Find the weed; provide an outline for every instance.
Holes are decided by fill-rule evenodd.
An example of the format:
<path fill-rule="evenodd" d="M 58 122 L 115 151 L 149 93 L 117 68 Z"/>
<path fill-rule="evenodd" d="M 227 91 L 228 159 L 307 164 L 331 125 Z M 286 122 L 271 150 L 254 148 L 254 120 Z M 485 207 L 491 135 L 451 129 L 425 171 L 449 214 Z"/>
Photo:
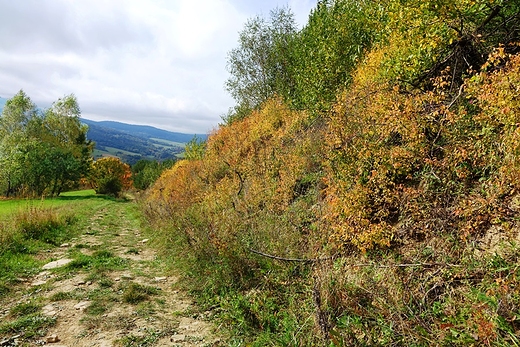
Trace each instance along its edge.
<path fill-rule="evenodd" d="M 94 270 L 101 273 L 105 271 L 118 270 L 124 269 L 128 265 L 128 260 L 120 257 L 115 256 L 112 252 L 105 250 L 100 250 L 95 252 L 92 256 L 87 255 L 78 252 L 73 255 L 74 260 L 61 270 L 67 272 L 71 270 L 77 270 L 81 269 L 88 270 Z"/>
<path fill-rule="evenodd" d="M 126 336 L 117 342 L 117 344 L 123 347 L 144 347 L 154 345 L 155 343 L 163 334 L 159 331 L 152 329 L 147 329 L 144 336 L 140 336 L 132 335 Z"/>
<path fill-rule="evenodd" d="M 98 282 L 100 288 L 109 288 L 113 287 L 114 283 L 109 277 L 102 277 Z"/>
<path fill-rule="evenodd" d="M 41 315 L 35 314 L 23 316 L 12 322 L 8 322 L 0 323 L 0 334 L 4 334 L 8 333 L 15 334 L 23 334 L 25 338 L 29 338 L 43 336 L 46 334 L 47 329 L 53 326 L 56 322 L 56 318 L 46 317 Z"/>
<path fill-rule="evenodd" d="M 54 294 L 50 297 L 50 301 L 56 302 L 57 301 L 63 301 L 67 300 L 76 299 L 77 298 L 77 294 L 73 291 L 68 291 L 70 292 L 58 292 Z"/>
<path fill-rule="evenodd" d="M 100 315 L 106 312 L 108 308 L 108 307 L 105 301 L 100 301 L 96 300 L 91 303 L 86 310 L 87 314 L 95 316 L 96 315 Z"/>
<path fill-rule="evenodd" d="M 128 249 L 126 253 L 129 254 L 133 254 L 137 255 L 139 254 L 139 250 L 135 248 L 131 248 L 129 249 Z"/>
<path fill-rule="evenodd" d="M 11 308 L 9 312 L 10 316 L 15 317 L 19 317 L 36 313 L 41 309 L 41 305 L 37 304 L 33 302 L 30 302 L 26 303 L 21 303 Z"/>
<path fill-rule="evenodd" d="M 123 302 L 131 304 L 136 304 L 148 299 L 149 295 L 155 295 L 158 293 L 158 289 L 150 286 L 146 286 L 132 282 L 124 289 L 123 294 Z"/>
<path fill-rule="evenodd" d="M 136 310 L 137 314 L 142 317 L 149 317 L 154 315 L 157 311 L 157 310 L 153 303 L 146 301 L 148 302 L 143 302 L 139 304 Z"/>

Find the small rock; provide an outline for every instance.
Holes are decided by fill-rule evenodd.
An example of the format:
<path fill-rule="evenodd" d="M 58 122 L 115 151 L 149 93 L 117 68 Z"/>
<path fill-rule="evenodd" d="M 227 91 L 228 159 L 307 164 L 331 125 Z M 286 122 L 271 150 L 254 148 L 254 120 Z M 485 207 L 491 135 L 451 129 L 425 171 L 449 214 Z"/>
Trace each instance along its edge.
<path fill-rule="evenodd" d="M 84 285 L 86 282 L 83 280 L 81 280 L 77 282 L 76 285 L 81 286 L 79 285 Z"/>
<path fill-rule="evenodd" d="M 47 270 L 61 267 L 66 265 L 73 261 L 72 259 L 59 259 L 61 260 L 54 261 L 47 264 L 42 267 L 45 270 Z"/>
<path fill-rule="evenodd" d="M 184 342 L 186 339 L 186 335 L 178 334 L 177 335 L 173 335 L 170 339 L 171 342 L 175 343 Z"/>
<path fill-rule="evenodd" d="M 121 278 L 124 280 L 131 280 L 135 278 L 132 275 L 128 274 L 124 274 L 120 276 L 122 277 Z"/>
<path fill-rule="evenodd" d="M 37 276 L 37 278 L 47 278 L 51 277 L 51 272 L 49 271 L 42 271 L 44 272 L 40 272 Z"/>
<path fill-rule="evenodd" d="M 46 342 L 49 343 L 55 343 L 60 341 L 59 337 L 57 335 L 53 334 L 54 335 L 51 335 L 46 338 Z"/>
<path fill-rule="evenodd" d="M 69 247 L 71 245 L 68 243 L 64 243 L 60 245 L 60 247 L 65 248 Z"/>
<path fill-rule="evenodd" d="M 48 304 L 42 308 L 42 311 L 43 315 L 50 317 L 53 317 L 57 315 L 58 313 L 57 309 L 55 308 L 53 304 Z"/>
<path fill-rule="evenodd" d="M 114 281 L 119 281 L 122 279 L 120 277 L 116 277 L 115 279 L 114 277 Z"/>
<path fill-rule="evenodd" d="M 88 286 L 92 285 L 92 281 L 87 281 L 86 284 Z"/>
<path fill-rule="evenodd" d="M 74 309 L 78 310 L 82 312 L 83 311 L 90 306 L 90 302 L 88 301 L 82 301 L 80 302 L 74 306 Z"/>
<path fill-rule="evenodd" d="M 156 277 L 153 279 L 157 282 L 163 282 L 167 280 L 167 277 Z"/>
<path fill-rule="evenodd" d="M 148 242 L 150 240 L 148 239 L 144 239 L 140 242 L 144 244 Z"/>

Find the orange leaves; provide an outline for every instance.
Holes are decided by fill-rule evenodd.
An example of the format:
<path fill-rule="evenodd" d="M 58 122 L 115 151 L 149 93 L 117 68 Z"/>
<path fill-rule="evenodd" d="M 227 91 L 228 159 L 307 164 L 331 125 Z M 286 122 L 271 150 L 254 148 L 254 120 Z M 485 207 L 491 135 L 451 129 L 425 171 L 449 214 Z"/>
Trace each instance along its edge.
<path fill-rule="evenodd" d="M 122 162 L 119 158 L 111 157 L 105 157 L 96 161 L 92 164 L 92 168 L 90 176 L 91 183 L 96 191 L 97 193 L 118 195 L 121 190 L 129 190 L 132 186 L 132 175 L 131 170 L 128 164 Z"/>
<path fill-rule="evenodd" d="M 322 157 L 320 155 L 321 137 L 318 132 L 306 131 L 303 126 L 307 116 L 302 112 L 292 111 L 278 99 L 265 102 L 265 107 L 246 118 L 222 127 L 209 136 L 205 153 L 201 160 L 189 160 L 180 162 L 163 174 L 149 192 L 147 203 L 154 211 L 181 225 L 190 240 L 200 240 L 196 242 L 208 242 L 219 252 L 233 251 L 232 245 L 245 237 L 239 231 L 244 229 L 255 234 L 261 230 L 268 230 L 272 234 L 274 225 L 269 225 L 269 219 L 256 220 L 254 216 L 270 215 L 274 219 L 286 212 L 294 202 L 303 197 L 317 185 L 317 176 L 312 176 L 320 170 Z M 249 231 L 249 222 L 253 225 L 254 230 Z"/>
<path fill-rule="evenodd" d="M 457 91 L 449 91 L 450 69 L 433 82 L 433 89 L 425 93 L 405 93 L 384 83 L 365 78 L 355 78 L 355 83 L 339 97 L 329 121 L 327 174 L 329 205 L 327 221 L 332 231 L 332 239 L 337 242 L 350 243 L 364 249 L 388 243 L 397 229 L 410 218 L 421 218 L 423 203 L 429 199 L 457 199 L 457 194 L 465 195 L 480 188 L 483 193 L 473 192 L 468 199 L 479 199 L 481 193 L 486 200 L 492 200 L 496 194 L 508 194 L 512 187 L 520 188 L 520 102 L 520 56 L 508 56 L 498 49 L 495 59 L 504 67 L 491 72 L 484 72 L 469 80 Z M 493 213 L 501 213 L 493 206 L 483 211 L 469 211 L 467 206 L 458 206 L 445 214 L 459 220 L 460 235 L 463 239 L 477 230 L 488 227 Z M 367 64 L 360 67 L 356 76 L 361 76 L 365 69 L 374 69 Z"/>
<path fill-rule="evenodd" d="M 172 168 L 165 171 L 153 186 L 146 200 L 154 202 L 163 208 L 163 213 L 167 216 L 177 213 L 182 213 L 182 211 L 200 200 L 205 190 L 205 186 L 200 177 L 201 167 L 201 161 L 189 161 L 183 160 L 176 163 Z"/>

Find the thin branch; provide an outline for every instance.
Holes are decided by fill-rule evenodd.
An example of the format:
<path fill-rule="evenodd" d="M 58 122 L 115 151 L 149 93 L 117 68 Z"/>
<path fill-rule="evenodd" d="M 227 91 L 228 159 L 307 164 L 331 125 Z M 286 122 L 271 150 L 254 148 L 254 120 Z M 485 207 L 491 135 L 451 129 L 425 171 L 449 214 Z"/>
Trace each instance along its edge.
<path fill-rule="evenodd" d="M 234 168 L 226 161 L 223 162 L 230 167 L 238 177 L 239 179 L 239 189 L 237 193 L 235 194 L 239 197 L 243 189 L 244 181 L 242 177 L 242 176 L 239 171 Z"/>
<path fill-rule="evenodd" d="M 249 251 L 255 254 L 271 259 L 287 262 L 292 262 L 309 263 L 313 263 L 331 260 L 335 257 L 331 256 L 333 257 L 322 258 L 308 259 L 290 258 L 286 258 L 272 255 L 268 254 L 249 248 L 248 249 Z"/>
<path fill-rule="evenodd" d="M 485 26 L 495 17 L 499 14 L 501 9 L 502 9 L 502 6 L 496 6 L 486 19 L 483 21 L 475 31 L 476 32 L 478 32 Z"/>
<path fill-rule="evenodd" d="M 439 263 L 435 262 L 437 263 L 416 263 L 394 264 L 387 265 L 369 264 L 371 263 L 365 264 L 351 264 L 346 266 L 355 267 L 366 267 L 387 268 L 395 268 L 416 267 L 432 267 L 436 266 L 457 267 L 462 267 L 462 265 L 446 263 Z"/>
<path fill-rule="evenodd" d="M 408 267 L 427 267 L 440 266 L 457 267 L 461 267 L 462 265 L 446 263 L 410 263 L 400 264 L 380 265 L 372 263 L 350 264 L 345 265 L 351 267 L 368 267 L 385 268 Z M 271 259 L 287 262 L 314 263 L 332 260 L 338 257 L 336 256 L 332 256 L 325 258 L 304 259 L 298 258 L 288 258 L 272 255 L 249 248 L 248 249 L 249 251 L 255 254 Z"/>
<path fill-rule="evenodd" d="M 462 94 L 464 86 L 464 84 L 462 84 L 459 89 L 459 93 L 458 94 L 450 103 L 447 107 L 447 109 L 450 109 L 452 107 Z"/>

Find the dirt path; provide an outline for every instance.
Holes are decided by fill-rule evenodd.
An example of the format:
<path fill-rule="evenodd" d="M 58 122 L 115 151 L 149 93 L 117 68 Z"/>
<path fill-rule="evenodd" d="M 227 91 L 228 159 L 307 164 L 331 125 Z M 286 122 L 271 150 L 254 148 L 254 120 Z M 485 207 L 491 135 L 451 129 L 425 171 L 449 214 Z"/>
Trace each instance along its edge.
<path fill-rule="evenodd" d="M 45 337 L 32 342 L 38 345 L 51 345 L 56 347 L 111 346 L 219 346 L 223 343 L 212 333 L 213 327 L 207 320 L 209 313 L 198 312 L 189 299 L 175 288 L 176 278 L 166 273 L 164 265 L 156 257 L 146 238 L 139 229 L 137 220 L 129 217 L 132 204 L 114 203 L 95 212 L 84 234 L 52 252 L 51 263 L 47 264 L 37 276 L 26 280 L 26 293 L 7 305 L 13 307 L 24 303 L 37 302 L 43 316 L 52 319 L 53 323 Z M 4 346 L 16 345 L 14 338 Z"/>

